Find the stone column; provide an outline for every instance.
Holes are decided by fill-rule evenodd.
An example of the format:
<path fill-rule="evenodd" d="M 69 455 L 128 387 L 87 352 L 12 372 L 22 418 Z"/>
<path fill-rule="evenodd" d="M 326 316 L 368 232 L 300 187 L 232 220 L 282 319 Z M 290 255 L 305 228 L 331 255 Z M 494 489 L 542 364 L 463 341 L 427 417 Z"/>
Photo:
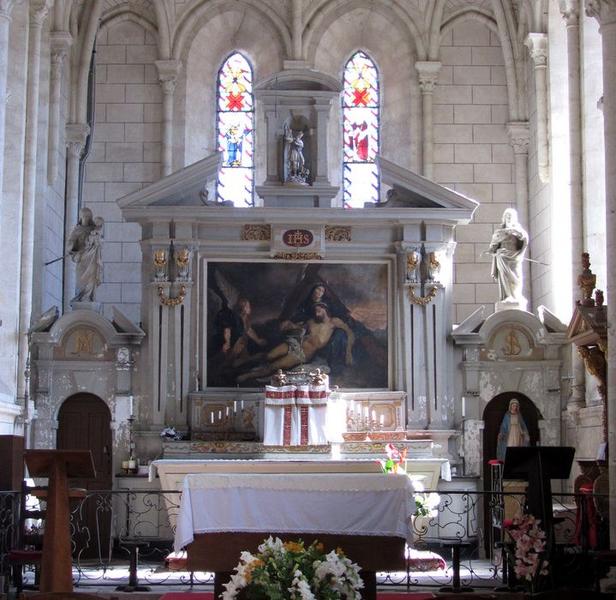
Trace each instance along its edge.
<path fill-rule="evenodd" d="M 315 105 L 317 137 L 316 145 L 317 151 L 317 160 L 313 167 L 315 168 L 314 179 L 314 183 L 328 183 L 328 146 L 327 137 L 329 117 L 331 112 L 331 98 L 319 99 Z"/>
<path fill-rule="evenodd" d="M 567 38 L 569 130 L 570 147 L 569 151 L 570 161 L 570 199 L 571 221 L 571 240 L 572 298 L 574 304 L 579 298 L 579 289 L 577 285 L 577 277 L 579 272 L 581 256 L 584 249 L 584 242 L 582 172 L 582 133 L 580 87 L 580 57 L 579 0 L 560 0 L 561 13 L 566 22 Z M 572 387 L 568 405 L 568 411 L 575 411 L 585 405 L 585 368 L 578 352 L 572 352 Z"/>
<path fill-rule="evenodd" d="M 53 184 L 57 176 L 58 169 L 59 141 L 60 101 L 64 63 L 73 40 L 70 33 L 66 31 L 54 31 L 50 33 L 51 43 L 50 95 L 49 118 L 48 163 L 47 177 L 49 185 Z"/>
<path fill-rule="evenodd" d="M 414 63 L 418 76 L 422 99 L 422 120 L 423 124 L 422 131 L 423 144 L 422 157 L 423 175 L 429 179 L 433 179 L 433 166 L 434 160 L 433 145 L 433 92 L 442 64 L 437 61 L 419 61 Z"/>
<path fill-rule="evenodd" d="M 536 107 L 537 131 L 537 145 L 538 171 L 540 180 L 545 183 L 549 180 L 549 161 L 547 127 L 547 69 L 548 47 L 548 38 L 547 34 L 541 33 L 529 33 L 525 43 L 529 50 L 534 64 Z"/>
<path fill-rule="evenodd" d="M 12 9 L 16 0 L 0 0 L 0 146 L 3 150 L 0 154 L 0 198 L 2 193 L 3 175 L 5 128 L 5 118 L 7 91 L 8 59 L 9 53 L 9 34 Z"/>
<path fill-rule="evenodd" d="M 20 303 L 18 373 L 18 398 L 23 398 L 25 387 L 21 374 L 25 371 L 28 354 L 28 332 L 31 320 L 34 269 L 34 246 L 37 150 L 39 109 L 40 67 L 42 29 L 52 3 L 52 0 L 31 0 L 28 39 L 28 65 L 27 76 L 24 169 L 20 277 Z"/>
<path fill-rule="evenodd" d="M 603 58 L 603 90 L 605 145 L 606 202 L 607 293 L 608 347 L 607 387 L 608 423 L 614 423 L 616 412 L 616 355 L 614 351 L 616 347 L 616 276 L 616 0 L 586 0 L 586 10 L 588 15 L 597 18 L 600 24 L 600 32 L 602 36 Z M 616 497 L 616 427 L 611 426 L 608 433 L 610 498 Z M 611 501 L 610 506 L 610 548 L 616 547 L 616 502 Z"/>
<path fill-rule="evenodd" d="M 298 60 L 302 60 L 302 33 L 303 29 L 302 16 L 302 0 L 292 0 L 292 5 L 291 9 L 292 15 L 292 35 L 293 55 L 293 59 Z"/>
<path fill-rule="evenodd" d="M 64 233 L 64 239 L 67 240 L 78 218 L 79 200 L 79 169 L 80 161 L 90 129 L 86 123 L 67 123 L 65 133 L 67 153 L 66 191 Z M 71 300 L 75 294 L 76 289 L 75 270 L 71 259 L 65 259 L 63 265 L 64 276 L 63 295 L 64 312 L 69 310 Z M 64 253 L 68 250 L 64 247 Z"/>
<path fill-rule="evenodd" d="M 525 230 L 529 232 L 529 209 L 528 204 L 529 200 L 528 187 L 528 161 L 529 139 L 529 125 L 528 121 L 512 121 L 507 123 L 507 132 L 509 136 L 511 145 L 514 151 L 515 163 L 516 207 L 519 221 Z M 532 308 L 532 303 L 531 292 L 532 288 L 531 283 L 531 271 L 529 261 L 523 261 L 523 294 Z"/>
<path fill-rule="evenodd" d="M 173 169 L 173 111 L 174 93 L 179 73 L 182 65 L 181 61 L 175 60 L 160 60 L 155 62 L 158 72 L 159 80 L 163 91 L 162 156 L 162 176 L 170 175 Z"/>

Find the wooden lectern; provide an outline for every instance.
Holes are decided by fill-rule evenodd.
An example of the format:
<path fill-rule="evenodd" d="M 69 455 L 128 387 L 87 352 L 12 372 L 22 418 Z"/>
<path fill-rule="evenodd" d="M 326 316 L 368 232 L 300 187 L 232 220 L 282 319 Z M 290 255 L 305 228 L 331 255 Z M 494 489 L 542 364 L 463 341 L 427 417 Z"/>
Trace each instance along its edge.
<path fill-rule="evenodd" d="M 68 478 L 86 479 L 95 477 L 95 470 L 90 450 L 26 450 L 24 457 L 30 476 L 49 479 L 41 568 L 40 592 L 73 592 L 72 574 L 72 558 L 70 534 L 70 519 Z"/>
<path fill-rule="evenodd" d="M 535 447 L 508 447 L 506 452 L 503 476 L 504 479 L 520 479 L 528 481 L 527 496 L 527 511 L 542 521 L 542 528 L 546 531 L 548 549 L 553 543 L 553 509 L 551 487 L 551 479 L 565 479 L 569 476 L 575 451 L 574 447 L 558 447 L 539 446 Z"/>

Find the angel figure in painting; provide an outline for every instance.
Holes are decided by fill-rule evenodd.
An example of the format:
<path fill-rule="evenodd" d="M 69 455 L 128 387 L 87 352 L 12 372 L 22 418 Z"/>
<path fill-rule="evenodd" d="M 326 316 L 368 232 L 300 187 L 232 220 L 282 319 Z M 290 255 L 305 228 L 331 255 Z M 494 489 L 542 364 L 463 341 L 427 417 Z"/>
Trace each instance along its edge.
<path fill-rule="evenodd" d="M 525 422 L 520 412 L 520 401 L 514 398 L 509 403 L 508 410 L 505 414 L 501 423 L 497 439 L 497 459 L 504 461 L 507 447 L 521 447 L 530 445 L 530 436 Z"/>

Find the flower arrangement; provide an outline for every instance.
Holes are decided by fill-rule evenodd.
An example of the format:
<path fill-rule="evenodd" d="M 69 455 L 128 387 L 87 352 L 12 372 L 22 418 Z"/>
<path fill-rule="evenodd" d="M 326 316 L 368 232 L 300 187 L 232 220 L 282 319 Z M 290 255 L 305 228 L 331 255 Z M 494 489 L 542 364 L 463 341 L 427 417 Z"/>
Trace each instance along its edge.
<path fill-rule="evenodd" d="M 401 451 L 398 450 L 395 445 L 388 443 L 385 448 L 387 459 L 378 459 L 384 473 L 406 473 L 405 464 L 408 449 L 406 447 Z"/>
<path fill-rule="evenodd" d="M 278 538 L 273 539 L 271 536 L 258 547 L 258 554 L 243 551 L 229 583 L 225 584 L 225 590 L 221 596 L 223 600 L 232 600 L 236 598 L 244 600 L 361 600 L 359 590 L 364 586 L 359 574 L 360 568 L 346 557 L 340 548 L 328 553 L 324 552 L 323 545 L 316 541 L 306 548 L 301 540 L 294 542 L 283 542 Z"/>
<path fill-rule="evenodd" d="M 541 554 L 545 551 L 546 543 L 546 534 L 540 526 L 540 520 L 529 514 L 518 514 L 511 520 L 506 520 L 503 524 L 515 544 L 515 559 L 514 572 L 518 578 L 533 583 L 538 575 L 548 575 L 548 560 L 541 560 Z"/>

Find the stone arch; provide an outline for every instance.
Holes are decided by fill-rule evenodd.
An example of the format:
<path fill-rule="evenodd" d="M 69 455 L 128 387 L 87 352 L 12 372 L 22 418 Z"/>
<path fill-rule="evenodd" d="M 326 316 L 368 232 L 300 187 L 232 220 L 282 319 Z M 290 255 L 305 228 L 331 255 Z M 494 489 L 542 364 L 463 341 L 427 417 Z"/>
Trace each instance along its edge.
<path fill-rule="evenodd" d="M 506 23 L 499 23 L 499 20 L 491 14 L 476 7 L 465 7 L 447 18 L 441 25 L 440 33 L 441 37 L 461 22 L 465 20 L 473 20 L 479 22 L 499 36 L 501 49 L 504 58 L 507 90 L 510 118 L 514 119 L 517 118 L 519 105 L 518 98 L 518 87 L 516 75 L 516 67 L 511 42 Z"/>
<path fill-rule="evenodd" d="M 356 50 L 361 49 L 368 54 L 377 66 L 379 73 L 382 115 L 381 124 L 381 153 L 384 158 L 394 161 L 400 166 L 413 170 L 418 170 L 421 133 L 421 101 L 418 81 L 415 74 L 416 50 L 407 28 L 401 23 L 391 24 L 392 11 L 383 9 L 371 11 L 371 4 L 358 2 L 350 6 L 344 3 L 340 8 L 341 12 L 319 34 L 311 61 L 313 67 L 341 81 L 342 71 L 347 60 Z M 329 171 L 332 184 L 339 186 L 342 182 L 342 166 L 341 153 L 337 150 L 342 147 L 341 107 L 339 101 L 332 106 L 328 136 L 329 147 L 336 150 L 328 154 Z M 342 206 L 342 191 L 334 201 L 337 206 Z M 389 36 L 383 36 L 383 31 L 389 31 Z"/>
<path fill-rule="evenodd" d="M 469 6 L 457 11 L 442 22 L 441 25 L 440 32 L 441 36 L 447 33 L 456 26 L 456 25 L 465 20 L 474 20 L 484 25 L 495 33 L 499 33 L 497 24 L 493 17 L 489 12 L 476 7 Z"/>
<path fill-rule="evenodd" d="M 496 442 L 499 429 L 504 416 L 508 409 L 509 404 L 512 399 L 518 399 L 520 406 L 520 411 L 528 429 L 531 447 L 539 444 L 540 438 L 540 433 L 539 422 L 542 418 L 541 412 L 533 401 L 527 396 L 517 391 L 506 391 L 498 394 L 491 399 L 486 405 L 483 411 L 482 418 L 484 422 L 484 429 L 483 433 L 484 437 L 483 447 L 484 453 L 484 468 L 487 461 L 496 458 Z"/>
<path fill-rule="evenodd" d="M 126 7 L 122 7 L 110 12 L 101 20 L 100 30 L 107 29 L 123 22 L 129 21 L 141 27 L 158 38 L 158 29 L 155 23 L 143 16 L 130 10 Z"/>
<path fill-rule="evenodd" d="M 166 59 L 170 57 L 171 53 L 171 39 L 169 18 L 166 9 L 167 3 L 163 0 L 152 0 L 156 13 L 158 33 L 159 54 L 162 59 Z"/>
<path fill-rule="evenodd" d="M 279 37 L 260 15 L 252 10 L 244 16 L 245 11 L 222 6 L 218 9 L 204 14 L 202 21 L 192 32 L 193 38 L 183 51 L 184 72 L 185 76 L 181 77 L 175 94 L 177 105 L 183 107 L 178 112 L 178 136 L 175 141 L 183 150 L 183 163 L 187 164 L 201 158 L 204 152 L 213 152 L 217 148 L 216 131 L 216 80 L 220 66 L 231 53 L 240 52 L 253 67 L 254 90 L 263 81 L 281 70 L 284 50 Z M 265 138 L 256 134 L 255 139 L 255 181 L 261 181 L 265 171 Z M 256 105 L 255 122 L 257 132 L 264 131 L 264 116 Z M 248 34 L 235 40 L 232 32 L 243 22 Z M 177 142 L 181 138 L 183 143 Z"/>
<path fill-rule="evenodd" d="M 288 28 L 280 16 L 263 2 L 252 0 L 241 0 L 231 5 L 223 0 L 214 0 L 210 2 L 197 4 L 184 12 L 174 31 L 172 39 L 172 54 L 175 59 L 184 60 L 186 57 L 194 39 L 198 32 L 214 17 L 228 11 L 249 11 L 269 26 L 276 35 L 280 43 L 282 54 L 290 57 L 292 53 L 292 42 Z"/>
<path fill-rule="evenodd" d="M 303 54 L 310 64 L 314 64 L 317 49 L 324 34 L 334 22 L 348 13 L 359 8 L 367 8 L 375 11 L 385 18 L 395 27 L 401 30 L 405 38 L 411 40 L 412 48 L 419 60 L 424 59 L 426 52 L 423 39 L 420 34 L 419 29 L 411 17 L 393 2 L 386 6 L 380 3 L 376 5 L 368 0 L 336 0 L 329 2 L 325 2 L 315 8 L 307 19 L 304 30 L 303 49 Z"/>

